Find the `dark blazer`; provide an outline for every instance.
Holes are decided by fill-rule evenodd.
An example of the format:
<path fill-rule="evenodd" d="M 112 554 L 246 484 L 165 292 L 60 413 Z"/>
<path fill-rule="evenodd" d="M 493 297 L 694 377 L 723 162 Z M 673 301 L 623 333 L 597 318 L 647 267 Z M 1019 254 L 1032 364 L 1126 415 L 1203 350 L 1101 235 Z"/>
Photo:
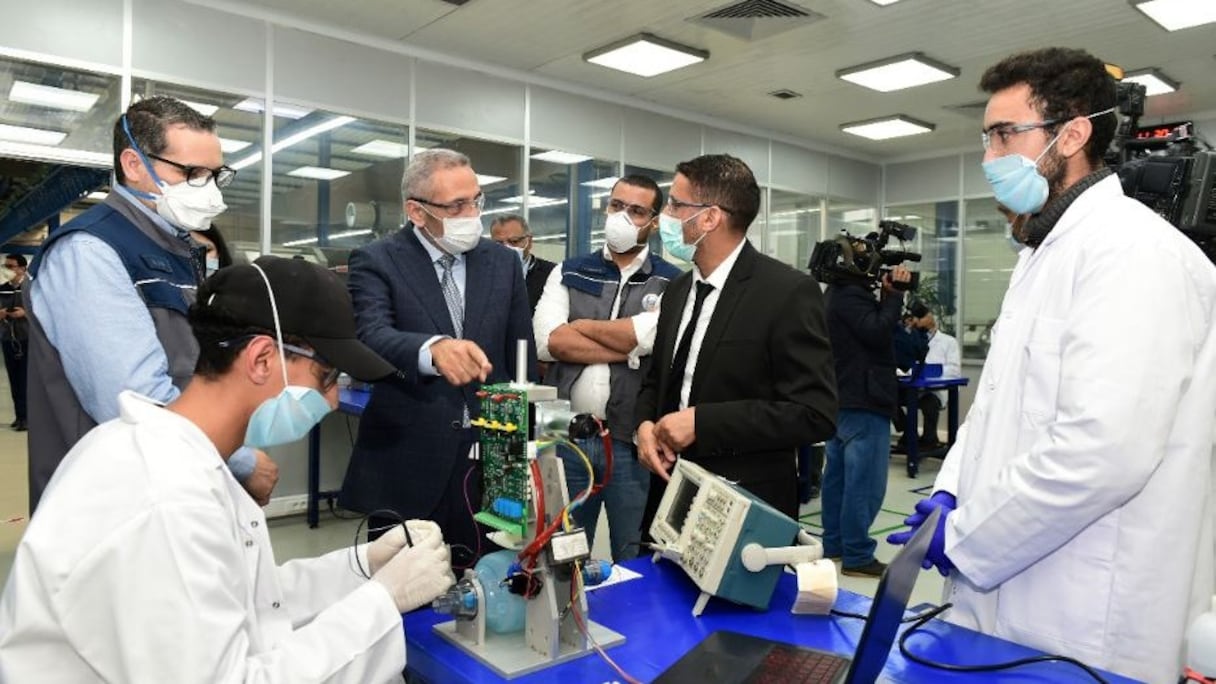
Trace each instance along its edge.
<path fill-rule="evenodd" d="M 891 416 L 898 402 L 898 382 L 896 378 L 895 337 L 903 300 L 900 295 L 884 295 L 880 302 L 868 286 L 850 284 L 831 286 L 826 293 L 826 310 L 831 342 L 835 352 L 835 367 L 840 408 L 864 410 Z"/>
<path fill-rule="evenodd" d="M 461 428 L 462 405 L 468 406 L 470 417 L 478 416 L 477 382 L 458 389 L 439 376 L 421 375 L 418 370 L 418 351 L 434 335 L 456 336 L 434 266 L 410 224 L 404 229 L 352 252 L 349 262 L 349 287 L 354 305 L 359 339 L 399 369 L 399 377 L 375 384 L 361 422 L 339 500 L 344 508 L 365 513 L 386 507 L 408 518 L 426 517 L 439 502 L 454 466 L 467 457 L 467 447 L 474 438 L 473 429 Z M 473 249 L 466 253 L 465 314 L 463 337 L 478 344 L 494 367 L 487 383 L 507 382 L 515 378 L 516 340 L 527 340 L 530 369 L 537 366 L 526 288 L 517 254 L 485 238 Z"/>
<path fill-rule="evenodd" d="M 681 455 L 741 485 L 794 518 L 797 514 L 796 447 L 828 439 L 835 431 L 836 401 L 832 351 L 829 345 L 820 289 L 816 280 L 762 254 L 745 242 L 720 294 L 700 348 L 690 392 L 690 404 L 696 407 L 696 441 Z M 660 405 L 670 383 L 682 381 L 672 376 L 671 368 L 680 321 L 694 279 L 690 271 L 670 283 L 662 301 L 650 370 L 644 380 L 637 404 L 637 423 L 659 419 Z M 646 533 L 666 483 L 652 475 L 648 513 L 642 523 Z"/>

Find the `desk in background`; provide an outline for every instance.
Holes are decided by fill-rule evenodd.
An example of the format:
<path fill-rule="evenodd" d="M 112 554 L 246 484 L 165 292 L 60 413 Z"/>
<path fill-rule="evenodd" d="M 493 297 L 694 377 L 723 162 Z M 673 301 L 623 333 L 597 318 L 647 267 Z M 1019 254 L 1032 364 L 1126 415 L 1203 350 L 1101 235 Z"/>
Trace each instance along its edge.
<path fill-rule="evenodd" d="M 306 519 L 309 528 L 316 528 L 319 524 L 319 501 L 322 497 L 332 498 L 337 496 L 337 491 L 319 491 L 320 483 L 320 424 L 310 430 L 308 441 L 308 473 Z M 369 390 L 342 388 L 339 391 L 339 404 L 338 411 L 356 417 L 361 416 L 371 394 Z"/>
<path fill-rule="evenodd" d="M 948 436 L 945 448 L 927 451 L 925 455 L 943 457 L 956 440 L 959 421 L 959 388 L 968 384 L 970 379 L 963 377 L 941 377 L 921 378 L 899 377 L 900 387 L 927 391 L 946 390 L 948 395 L 947 408 L 947 420 Z M 907 473 L 910 478 L 915 478 L 919 471 L 918 425 L 919 413 L 918 403 L 920 392 L 904 392 L 906 417 L 904 430 L 907 459 Z"/>
<path fill-rule="evenodd" d="M 783 574 L 767 613 L 712 598 L 700 619 L 689 614 L 699 591 L 681 569 L 667 561 L 652 565 L 648 557 L 624 563 L 644 577 L 587 592 L 591 619 L 628 637 L 625 643 L 606 652 L 630 675 L 644 682 L 651 681 L 716 629 L 732 630 L 844 654 L 854 653 L 864 625 L 861 620 L 841 617 L 793 615 L 788 612 L 796 592 L 794 576 Z M 404 616 L 408 671 L 431 684 L 502 682 L 498 675 L 434 633 L 431 626 L 451 619 L 425 608 Z M 935 619 L 909 640 L 909 648 L 915 654 L 935 660 L 959 664 L 985 664 L 1038 655 L 1034 650 Z M 909 683 L 968 682 L 1007 684 L 1094 682 L 1079 668 L 1059 663 L 1041 663 L 1008 671 L 968 674 L 944 672 L 906 661 L 895 646 L 883 671 L 883 680 Z M 578 659 L 509 681 L 513 682 L 590 683 L 621 681 L 621 677 L 594 652 Z M 871 599 L 842 590 L 835 605 L 838 610 L 867 614 Z M 1127 684 L 1133 680 L 1107 674 L 1110 684 Z"/>

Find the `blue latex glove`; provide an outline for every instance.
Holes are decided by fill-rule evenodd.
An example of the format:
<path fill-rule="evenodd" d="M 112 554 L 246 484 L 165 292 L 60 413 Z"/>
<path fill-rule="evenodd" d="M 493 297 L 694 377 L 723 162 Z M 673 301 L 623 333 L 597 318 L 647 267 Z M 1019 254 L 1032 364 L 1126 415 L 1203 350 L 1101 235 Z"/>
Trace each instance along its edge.
<path fill-rule="evenodd" d="M 922 567 L 927 570 L 935 566 L 943 577 L 948 576 L 955 567 L 944 551 L 946 525 L 948 517 L 953 511 L 953 507 L 949 508 L 941 506 L 942 513 L 939 517 L 928 549 L 925 558 L 922 562 Z"/>
<path fill-rule="evenodd" d="M 906 531 L 891 534 L 887 538 L 888 543 L 896 545 L 906 544 L 932 511 L 938 508 L 942 509 L 942 518 L 956 508 L 956 496 L 944 491 L 938 491 L 929 498 L 920 500 L 915 506 L 915 512 L 903 521 L 910 529 Z"/>

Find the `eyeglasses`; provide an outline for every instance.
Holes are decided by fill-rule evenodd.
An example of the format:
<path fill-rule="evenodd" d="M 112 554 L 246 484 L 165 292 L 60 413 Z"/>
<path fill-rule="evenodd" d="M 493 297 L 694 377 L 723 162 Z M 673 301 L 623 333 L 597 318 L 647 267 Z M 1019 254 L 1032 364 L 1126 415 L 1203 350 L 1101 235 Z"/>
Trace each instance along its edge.
<path fill-rule="evenodd" d="M 996 124 L 980 132 L 984 150 L 992 150 L 995 144 L 1000 148 L 1007 146 L 1010 137 L 1028 131 L 1047 128 L 1057 124 L 1060 120 L 1052 119 L 1034 123 L 1024 123 L 1020 124 L 1004 123 Z"/>
<path fill-rule="evenodd" d="M 339 369 L 330 365 L 321 358 L 315 351 L 306 349 L 286 343 L 282 345 L 285 352 L 289 352 L 296 355 L 310 359 L 324 370 L 321 380 L 322 391 L 327 392 L 336 385 L 338 378 L 341 373 Z"/>
<path fill-rule="evenodd" d="M 717 207 L 721 210 L 728 213 L 735 213 L 732 209 L 713 203 L 701 203 L 685 202 L 677 199 L 669 193 L 666 204 L 667 208 L 672 212 L 676 212 L 685 207 L 698 208 L 702 209 L 712 207 Z"/>
<path fill-rule="evenodd" d="M 196 187 L 204 187 L 208 181 L 214 179 L 217 187 L 222 188 L 226 187 L 235 179 L 236 170 L 226 165 L 214 169 L 200 166 L 186 165 L 153 154 L 147 153 L 148 157 L 170 165 L 180 170 L 185 174 L 187 184 Z"/>
<path fill-rule="evenodd" d="M 496 241 L 501 243 L 505 243 L 515 247 L 520 247 L 524 245 L 531 236 L 531 235 L 526 234 L 521 236 L 504 238 Z"/>
<path fill-rule="evenodd" d="M 437 203 L 417 197 L 408 197 L 407 200 L 415 202 L 439 209 L 449 217 L 454 218 L 468 213 L 470 209 L 474 209 L 480 213 L 485 204 L 485 197 L 484 193 L 479 193 L 472 199 L 460 199 L 450 203 Z"/>
<path fill-rule="evenodd" d="M 326 362 L 314 351 L 283 342 L 282 347 L 284 352 L 310 359 L 324 370 L 321 380 L 322 391 L 327 392 L 336 384 L 341 371 Z M 222 348 L 234 348 L 262 335 L 251 334 L 228 340 L 219 341 L 217 345 Z"/>
<path fill-rule="evenodd" d="M 657 214 L 653 209 L 640 205 L 627 203 L 619 199 L 611 198 L 608 203 L 608 208 L 610 212 L 615 213 L 625 211 L 634 222 L 650 219 Z"/>

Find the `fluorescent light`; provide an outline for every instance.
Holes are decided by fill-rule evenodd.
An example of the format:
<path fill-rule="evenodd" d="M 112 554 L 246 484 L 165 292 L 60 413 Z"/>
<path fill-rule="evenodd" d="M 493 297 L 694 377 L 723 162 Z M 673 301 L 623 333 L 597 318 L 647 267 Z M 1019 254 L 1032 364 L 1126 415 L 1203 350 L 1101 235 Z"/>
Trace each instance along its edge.
<path fill-rule="evenodd" d="M 483 187 L 492 184 L 507 180 L 507 177 L 497 176 L 491 175 L 475 174 L 478 184 Z"/>
<path fill-rule="evenodd" d="M 588 187 L 609 189 L 615 186 L 615 185 L 619 180 L 619 178 L 614 176 L 606 178 L 583 182 L 579 184 Z"/>
<path fill-rule="evenodd" d="M 869 0 L 873 3 L 882 6 L 888 6 L 900 0 Z"/>
<path fill-rule="evenodd" d="M 328 181 L 343 177 L 350 174 L 350 172 L 331 168 L 310 166 L 303 166 L 288 172 L 287 175 L 292 176 L 311 179 Z"/>
<path fill-rule="evenodd" d="M 352 149 L 352 152 L 368 156 L 373 156 L 389 158 L 405 158 L 409 156 L 409 148 L 407 144 L 388 141 L 380 139 L 376 139 L 358 146 Z"/>
<path fill-rule="evenodd" d="M 313 110 L 275 103 L 273 110 L 274 116 L 292 119 L 299 119 L 311 113 Z M 265 106 L 263 100 L 254 98 L 246 98 L 232 107 L 238 110 L 256 113 L 260 113 L 264 111 Z"/>
<path fill-rule="evenodd" d="M 51 161 L 100 168 L 111 167 L 113 160 L 112 153 L 105 153 L 16 142 L 6 142 L 0 141 L 0 157 L 8 157 L 38 161 Z"/>
<path fill-rule="evenodd" d="M 583 54 L 583 59 L 591 63 L 645 77 L 650 77 L 701 62 L 709 57 L 709 52 L 659 38 L 649 33 L 641 33 L 636 35 Z"/>
<path fill-rule="evenodd" d="M 553 198 L 536 195 L 534 191 L 529 191 L 528 196 L 528 203 L 530 207 L 540 207 L 566 203 L 567 200 L 563 198 Z M 505 204 L 523 204 L 523 195 L 499 199 L 498 201 Z"/>
<path fill-rule="evenodd" d="M 0 140 L 51 146 L 58 145 L 66 138 L 67 134 L 63 132 L 14 125 L 0 124 Z"/>
<path fill-rule="evenodd" d="M 594 158 L 592 156 L 553 150 L 551 151 L 531 155 L 531 159 L 565 165 L 570 165 L 580 163 Z"/>
<path fill-rule="evenodd" d="M 1146 87 L 1146 96 L 1152 96 L 1174 92 L 1179 88 L 1180 84 L 1166 76 L 1156 69 L 1146 69 L 1127 73 L 1123 80 L 1141 84 Z"/>
<path fill-rule="evenodd" d="M 1168 31 L 1174 31 L 1216 22 L 1216 4 L 1208 0 L 1149 0 L 1142 2 L 1133 2 L 1134 7 L 1139 10 Z"/>
<path fill-rule="evenodd" d="M 328 236 L 328 240 L 336 240 L 346 238 L 364 236 L 373 234 L 373 230 L 369 229 L 357 229 L 333 233 Z M 311 237 L 288 241 L 281 244 L 285 247 L 290 247 L 314 244 L 319 242 L 319 237 Z"/>
<path fill-rule="evenodd" d="M 284 247 L 291 247 L 317 243 L 320 239 L 317 237 L 316 237 L 293 240 L 282 243 Z"/>
<path fill-rule="evenodd" d="M 98 94 L 90 93 L 21 81 L 14 81 L 10 89 L 9 96 L 10 101 L 72 111 L 83 112 L 89 111 L 95 104 L 99 98 Z"/>
<path fill-rule="evenodd" d="M 353 116 L 339 116 L 309 127 L 293 134 L 273 144 L 271 152 L 277 152 L 304 140 L 324 132 L 343 126 L 356 120 Z M 240 170 L 256 163 L 262 159 L 262 152 L 258 151 L 230 165 L 235 170 Z"/>
<path fill-rule="evenodd" d="M 220 137 L 221 150 L 225 153 L 233 153 L 238 152 L 248 147 L 252 144 L 251 142 L 231 139 Z"/>
<path fill-rule="evenodd" d="M 200 103 L 178 98 L 180 101 L 204 116 L 211 117 L 218 111 L 219 107 L 216 105 Z"/>
<path fill-rule="evenodd" d="M 901 114 L 893 116 L 863 121 L 841 124 L 840 128 L 844 132 L 874 140 L 881 140 L 931 132 L 936 128 L 934 124 L 916 120 Z"/>
<path fill-rule="evenodd" d="M 840 70 L 835 74 L 839 78 L 881 92 L 889 92 L 950 79 L 959 76 L 959 69 L 928 59 L 920 53 L 910 53 Z"/>
<path fill-rule="evenodd" d="M 104 200 L 107 196 L 108 193 L 99 191 L 94 191 L 86 194 L 86 199 L 98 201 Z"/>

